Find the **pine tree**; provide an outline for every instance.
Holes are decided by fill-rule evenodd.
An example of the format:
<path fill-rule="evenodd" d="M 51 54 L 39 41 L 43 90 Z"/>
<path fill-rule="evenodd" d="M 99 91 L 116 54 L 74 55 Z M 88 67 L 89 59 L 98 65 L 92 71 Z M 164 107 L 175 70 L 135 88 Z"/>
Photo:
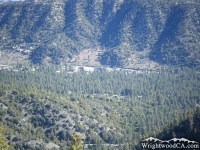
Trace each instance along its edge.
<path fill-rule="evenodd" d="M 0 126 L 0 150 L 8 150 L 9 146 L 4 135 L 4 128 Z"/>
<path fill-rule="evenodd" d="M 176 134 L 173 130 L 172 134 L 172 138 L 176 138 Z"/>
<path fill-rule="evenodd" d="M 197 106 L 194 116 L 194 130 L 196 137 L 196 139 L 199 139 L 200 137 L 200 106 Z"/>
<path fill-rule="evenodd" d="M 69 150 L 78 150 L 82 149 L 83 146 L 81 142 L 84 140 L 82 136 L 76 134 L 75 133 L 72 137 L 70 148 Z"/>

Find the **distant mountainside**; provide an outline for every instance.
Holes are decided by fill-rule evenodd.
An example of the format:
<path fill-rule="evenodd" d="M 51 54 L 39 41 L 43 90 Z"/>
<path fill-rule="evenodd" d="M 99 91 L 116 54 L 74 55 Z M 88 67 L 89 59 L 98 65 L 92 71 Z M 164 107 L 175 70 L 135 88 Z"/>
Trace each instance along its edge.
<path fill-rule="evenodd" d="M 33 63 L 40 63 L 49 62 L 58 64 L 61 62 L 69 62 L 86 63 L 93 66 L 97 61 L 102 65 L 108 65 L 112 67 L 127 67 L 131 68 L 136 67 L 140 64 L 146 65 L 151 63 L 161 65 L 199 66 L 200 51 L 199 53 L 200 44 L 200 4 L 198 0 L 172 0 L 168 1 L 162 0 L 149 1 L 141 0 L 111 0 L 107 1 L 103 0 L 92 0 L 88 1 L 72 0 L 60 0 L 58 1 L 28 2 L 6 3 L 0 5 L 0 50 L 13 50 L 21 54 L 22 50 L 29 50 L 24 52 Z M 88 53 L 83 56 L 82 52 L 88 49 Z"/>

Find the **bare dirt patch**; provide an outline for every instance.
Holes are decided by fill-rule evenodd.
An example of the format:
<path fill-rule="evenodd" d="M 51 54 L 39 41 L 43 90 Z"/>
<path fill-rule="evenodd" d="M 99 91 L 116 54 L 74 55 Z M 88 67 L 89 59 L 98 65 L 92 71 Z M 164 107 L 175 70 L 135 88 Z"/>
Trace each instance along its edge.
<path fill-rule="evenodd" d="M 18 63 L 24 63 L 28 62 L 28 55 L 25 55 L 20 52 L 8 51 L 1 51 L 0 54 L 0 64 L 5 65 L 16 65 Z"/>
<path fill-rule="evenodd" d="M 152 61 L 147 58 L 142 59 L 138 57 L 137 56 L 132 54 L 128 59 L 128 65 L 124 68 L 133 68 L 148 69 L 155 69 L 159 67 L 159 63 L 158 65 L 157 63 Z"/>
<path fill-rule="evenodd" d="M 81 51 L 79 55 L 76 56 L 77 63 L 82 64 L 84 64 L 90 66 L 97 66 L 101 65 L 98 59 L 100 53 L 101 55 L 102 51 L 103 50 L 97 49 L 86 49 L 82 51 Z"/>

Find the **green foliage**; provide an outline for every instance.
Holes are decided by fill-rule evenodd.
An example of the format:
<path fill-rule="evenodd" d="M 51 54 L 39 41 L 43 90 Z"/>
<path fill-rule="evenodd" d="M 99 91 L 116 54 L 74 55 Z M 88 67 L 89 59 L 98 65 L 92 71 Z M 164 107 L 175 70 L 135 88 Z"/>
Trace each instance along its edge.
<path fill-rule="evenodd" d="M 174 130 L 174 134 L 170 127 L 174 126 L 182 125 L 181 129 L 189 132 L 187 128 L 196 134 L 199 135 L 198 125 L 199 115 L 194 115 L 190 112 L 185 112 L 182 110 L 193 108 L 200 103 L 199 94 L 199 74 L 197 70 L 185 68 L 180 69 L 172 68 L 151 71 L 141 70 L 136 70 L 131 73 L 124 71 L 117 71 L 109 72 L 103 70 L 87 74 L 78 72 L 73 74 L 67 74 L 63 72 L 56 74 L 56 69 L 49 67 L 39 67 L 35 72 L 25 71 L 14 72 L 10 71 L 0 71 L 1 92 L 0 103 L 0 118 L 5 127 L 9 129 L 6 133 L 11 147 L 23 149 L 29 146 L 41 149 L 41 147 L 32 145 L 26 141 L 32 141 L 36 139 L 44 139 L 43 144 L 50 142 L 56 143 L 63 148 L 70 147 L 70 138 L 73 134 L 72 130 L 86 136 L 84 143 L 93 144 L 92 148 L 106 149 L 104 144 L 121 144 L 126 143 L 126 145 L 120 145 L 118 149 L 133 149 L 139 140 L 152 134 L 156 136 L 161 132 L 166 124 L 168 124 L 163 133 L 169 137 L 177 137 L 181 134 Z M 193 118 L 189 119 L 195 121 L 194 125 L 192 121 L 183 122 L 188 126 L 183 127 L 182 122 L 188 115 Z M 172 125 L 168 122 L 171 118 L 175 119 Z"/>
<path fill-rule="evenodd" d="M 111 51 L 107 51 L 103 53 L 100 57 L 100 63 L 103 65 L 107 65 L 111 67 L 122 67 L 126 64 L 125 63 L 126 58 L 122 56 L 122 54 L 118 52 L 118 53 L 113 51 L 112 49 Z"/>
<path fill-rule="evenodd" d="M 8 150 L 9 146 L 7 142 L 7 138 L 6 140 L 4 133 L 4 129 L 1 125 L 0 128 L 0 149 L 3 150 Z"/>
<path fill-rule="evenodd" d="M 81 142 L 85 139 L 79 135 L 75 134 L 72 136 L 71 144 L 69 150 L 79 150 L 83 148 L 83 146 Z"/>
<path fill-rule="evenodd" d="M 183 137 L 193 141 L 200 142 L 199 134 L 200 126 L 199 127 L 200 122 L 199 117 L 200 117 L 200 113 L 199 112 L 200 108 L 198 105 L 195 109 L 187 110 L 186 109 L 182 115 L 181 113 L 180 119 L 179 119 L 177 124 L 174 122 L 177 122 L 177 120 L 175 119 L 171 121 L 169 121 L 162 132 L 158 133 L 157 134 L 157 138 L 163 139 L 164 140 L 168 140 L 176 137 L 177 138 L 181 138 Z"/>

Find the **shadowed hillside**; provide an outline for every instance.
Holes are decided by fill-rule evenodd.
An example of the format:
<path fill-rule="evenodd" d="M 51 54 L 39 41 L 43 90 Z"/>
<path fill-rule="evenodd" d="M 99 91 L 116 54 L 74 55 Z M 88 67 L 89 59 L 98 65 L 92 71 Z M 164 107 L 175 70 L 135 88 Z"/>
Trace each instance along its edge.
<path fill-rule="evenodd" d="M 167 2 L 163 0 L 151 2 L 134 0 L 120 0 L 100 1 L 96 0 L 84 1 L 74 1 L 70 0 L 64 1 L 60 1 L 54 2 L 47 1 L 41 2 L 29 2 L 5 3 L 0 5 L 0 34 L 2 35 L 0 39 L 1 45 L 1 50 L 16 50 L 15 46 L 24 43 L 35 44 L 31 50 L 29 59 L 34 63 L 43 63 L 43 61 L 53 63 L 68 62 L 71 56 L 76 57 L 82 50 L 89 49 L 94 52 L 98 50 L 102 51 L 98 60 L 102 65 L 109 65 L 112 67 L 133 67 L 139 63 L 145 64 L 149 61 L 153 61 L 161 65 L 176 65 L 199 66 L 200 28 L 200 6 L 199 2 L 195 0 L 185 1 L 173 1 Z M 42 61 L 33 60 L 37 57 L 33 54 L 41 44 L 48 51 Z M 114 58 L 110 55 L 106 55 L 112 51 L 118 58 Z M 54 57 L 51 56 L 58 52 L 63 55 L 58 54 Z M 130 60 L 133 60 L 132 66 Z M 138 63 L 136 59 L 140 60 Z"/>

